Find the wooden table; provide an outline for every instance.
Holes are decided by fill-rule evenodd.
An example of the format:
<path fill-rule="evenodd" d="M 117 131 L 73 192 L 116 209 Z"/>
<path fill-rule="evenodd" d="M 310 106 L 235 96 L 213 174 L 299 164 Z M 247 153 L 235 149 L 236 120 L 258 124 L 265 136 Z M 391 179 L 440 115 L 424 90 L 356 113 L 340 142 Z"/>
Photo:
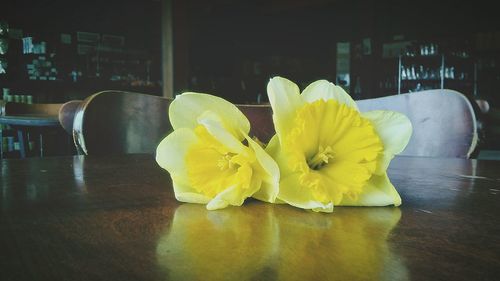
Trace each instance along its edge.
<path fill-rule="evenodd" d="M 39 135 L 39 149 L 40 157 L 43 157 L 43 140 L 42 129 L 53 128 L 62 128 L 58 119 L 58 116 L 46 115 L 37 115 L 31 114 L 29 115 L 18 115 L 0 116 L 0 124 L 9 125 L 13 127 L 16 131 L 20 148 L 20 157 L 25 159 L 26 155 L 26 151 L 28 150 L 28 145 L 29 141 L 27 136 L 27 132 L 36 129 L 36 131 Z M 2 137 L 2 133 L 0 129 L 0 160 L 3 154 Z"/>
<path fill-rule="evenodd" d="M 149 154 L 106 157 L 58 157 L 2 160 L 0 183 L 0 280 L 288 280 L 498 280 L 500 276 L 500 162 L 453 159 L 396 158 L 391 164 L 389 173 L 403 200 L 402 207 L 337 207 L 332 214 L 313 213 L 283 205 L 272 205 L 250 200 L 241 207 L 207 212 L 203 206 L 179 203 L 174 199 L 168 174 L 160 169 Z"/>

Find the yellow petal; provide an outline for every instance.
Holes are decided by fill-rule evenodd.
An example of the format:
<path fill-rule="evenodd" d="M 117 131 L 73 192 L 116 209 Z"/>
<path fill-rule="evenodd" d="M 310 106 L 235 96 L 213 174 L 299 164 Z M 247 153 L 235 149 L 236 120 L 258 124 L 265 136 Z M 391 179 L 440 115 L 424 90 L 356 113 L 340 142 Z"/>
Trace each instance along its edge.
<path fill-rule="evenodd" d="M 273 203 L 274 202 L 279 191 L 279 186 L 280 172 L 278 166 L 271 156 L 264 151 L 261 146 L 251 139 L 252 138 L 247 137 L 247 139 L 249 146 L 255 153 L 258 163 L 262 169 L 261 175 L 259 175 L 262 179 L 262 184 L 260 188 L 253 196 L 253 197 L 262 201 Z"/>
<path fill-rule="evenodd" d="M 217 114 L 224 123 L 224 128 L 239 139 L 243 141 L 244 137 L 240 135 L 240 131 L 248 133 L 250 129 L 250 125 L 248 120 L 242 112 L 233 104 L 219 97 L 211 95 L 199 93 L 186 93 L 176 96 L 176 97 L 169 107 L 169 116 L 173 129 L 182 128 L 189 128 L 194 129 L 198 124 L 198 117 L 202 115 L 205 111 L 211 111 Z"/>
<path fill-rule="evenodd" d="M 280 149 L 280 145 L 278 136 L 276 133 L 270 140 L 266 147 L 265 148 L 265 152 L 266 152 L 272 157 L 274 157 L 274 155 L 277 155 Z"/>
<path fill-rule="evenodd" d="M 412 134 L 412 125 L 409 119 L 404 115 L 400 113 L 392 111 L 384 111 L 379 110 L 375 111 L 371 111 L 362 113 L 362 116 L 370 120 L 375 129 L 376 132 L 382 141 L 385 150 L 381 156 L 375 173 L 379 175 L 383 174 L 387 169 L 392 158 L 403 151 L 410 139 Z"/>
<path fill-rule="evenodd" d="M 173 182 L 173 185 L 175 197 L 178 201 L 183 202 L 189 203 L 206 204 L 210 202 L 211 198 L 205 195 L 199 193 L 188 185 L 176 183 L 177 182 Z"/>
<path fill-rule="evenodd" d="M 210 134 L 204 126 L 200 125 L 195 130 L 199 140 L 196 144 L 191 146 L 184 157 L 190 185 L 199 192 L 213 198 L 225 190 L 233 186 L 238 186 L 238 188 L 247 189 L 251 183 L 253 171 L 251 166 L 255 161 L 255 156 L 251 150 L 247 147 L 244 148 L 242 153 L 233 153 L 226 147 L 215 137 Z"/>
<path fill-rule="evenodd" d="M 238 189 L 234 186 L 233 186 L 220 193 L 208 203 L 206 207 L 208 211 L 209 210 L 213 210 L 222 209 L 226 207 L 231 204 L 229 201 L 232 201 L 234 206 L 241 206 L 244 200 L 245 199 L 238 195 Z M 237 199 L 239 199 L 238 202 L 237 201 L 236 203 Z"/>
<path fill-rule="evenodd" d="M 206 111 L 198 118 L 198 122 L 205 127 L 206 130 L 219 142 L 224 146 L 231 152 L 236 153 L 241 153 L 245 150 L 245 146 L 236 137 L 223 127 L 223 122 L 218 115 L 211 111 Z M 242 131 L 241 135 L 246 136 Z"/>
<path fill-rule="evenodd" d="M 250 186 L 247 188 L 239 188 L 236 185 L 228 188 L 221 192 L 208 203 L 206 208 L 209 210 L 215 210 L 224 208 L 229 205 L 236 206 L 241 206 L 246 198 L 250 197 L 258 190 L 261 185 L 261 181 L 258 177 L 253 177 Z"/>
<path fill-rule="evenodd" d="M 333 202 L 323 203 L 316 201 L 314 197 L 311 192 L 300 185 L 300 175 L 296 173 L 287 176 L 281 180 L 280 185 L 280 192 L 277 198 L 293 206 L 304 209 L 310 209 L 317 212 L 333 212 Z"/>
<path fill-rule="evenodd" d="M 157 147 L 156 154 L 156 161 L 159 165 L 161 167 L 169 172 L 173 180 L 177 182 L 181 182 L 185 184 L 189 184 L 186 168 L 185 156 L 190 146 L 198 142 L 198 138 L 194 133 L 194 132 L 188 129 L 183 128 L 174 131 L 162 140 Z"/>
<path fill-rule="evenodd" d="M 312 83 L 303 90 L 302 95 L 302 99 L 310 103 L 320 99 L 326 100 L 333 99 L 337 101 L 341 104 L 344 104 L 354 109 L 358 110 L 357 104 L 355 102 L 345 91 L 344 89 L 326 80 L 319 80 Z"/>
<path fill-rule="evenodd" d="M 267 86 L 267 91 L 269 99 L 273 112 L 273 121 L 276 131 L 279 136 L 284 133 L 292 129 L 290 122 L 294 117 L 296 111 L 303 103 L 298 86 L 289 80 L 281 77 L 274 77 L 269 82 Z"/>
<path fill-rule="evenodd" d="M 206 204 L 212 199 L 200 193 L 191 187 L 188 176 L 186 167 L 185 156 L 190 147 L 199 141 L 196 135 L 189 129 L 182 128 L 177 130 L 176 130 L 163 139 L 157 147 L 156 156 L 156 160 L 160 167 L 161 167 L 169 172 L 171 176 L 175 196 L 178 201 L 190 203 L 197 203 Z"/>
<path fill-rule="evenodd" d="M 401 205 L 401 198 L 396 190 L 390 181 L 386 173 L 382 175 L 373 175 L 372 177 L 363 188 L 362 192 L 355 201 L 347 196 L 344 197 L 339 206 L 382 206 L 393 205 L 397 206 Z"/>

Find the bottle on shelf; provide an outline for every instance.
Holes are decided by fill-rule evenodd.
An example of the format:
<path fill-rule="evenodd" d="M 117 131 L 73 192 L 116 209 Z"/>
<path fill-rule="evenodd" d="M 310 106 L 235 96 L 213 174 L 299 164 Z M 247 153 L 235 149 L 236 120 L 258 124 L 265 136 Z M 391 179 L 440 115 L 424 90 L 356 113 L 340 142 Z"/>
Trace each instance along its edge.
<path fill-rule="evenodd" d="M 2 145 L 3 143 L 2 152 L 2 158 L 17 158 L 20 156 L 19 151 L 18 143 L 15 142 L 15 139 L 13 135 L 9 135 L 12 133 L 8 132 L 7 131 L 8 135 L 3 137 L 3 140 Z M 17 146 L 17 151 L 16 149 Z"/>
<path fill-rule="evenodd" d="M 361 77 L 357 76 L 355 81 L 354 92 L 354 96 L 358 98 L 360 97 L 362 92 L 360 78 Z"/>

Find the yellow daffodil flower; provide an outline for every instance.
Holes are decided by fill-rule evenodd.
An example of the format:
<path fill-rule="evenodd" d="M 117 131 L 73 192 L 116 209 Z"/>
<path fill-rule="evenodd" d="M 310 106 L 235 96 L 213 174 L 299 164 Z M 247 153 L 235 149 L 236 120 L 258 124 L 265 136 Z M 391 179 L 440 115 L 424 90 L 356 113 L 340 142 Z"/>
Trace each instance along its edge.
<path fill-rule="evenodd" d="M 373 111 L 361 113 L 352 99 L 343 89 L 325 80 L 320 80 L 311 84 L 300 94 L 298 86 L 285 78 L 275 77 L 268 84 L 267 89 L 273 112 L 273 120 L 277 134 L 271 140 L 266 150 L 276 161 L 280 169 L 280 189 L 277 199 L 297 207 L 316 211 L 331 212 L 334 206 L 370 206 L 401 205 L 401 199 L 388 177 L 386 171 L 391 159 L 405 148 L 410 138 L 412 130 L 411 124 L 407 117 L 400 113 L 388 111 Z"/>
<path fill-rule="evenodd" d="M 207 209 L 211 210 L 224 208 L 229 205 L 241 206 L 245 199 L 252 196 L 263 201 L 274 202 L 278 191 L 279 170 L 274 160 L 253 140 L 248 136 L 250 125 L 248 119 L 232 104 L 219 97 L 197 93 L 185 93 L 176 97 L 169 107 L 169 117 L 174 131 L 162 140 L 157 148 L 156 160 L 159 165 L 170 173 L 173 183 L 175 195 L 178 201 L 193 203 L 207 204 Z"/>

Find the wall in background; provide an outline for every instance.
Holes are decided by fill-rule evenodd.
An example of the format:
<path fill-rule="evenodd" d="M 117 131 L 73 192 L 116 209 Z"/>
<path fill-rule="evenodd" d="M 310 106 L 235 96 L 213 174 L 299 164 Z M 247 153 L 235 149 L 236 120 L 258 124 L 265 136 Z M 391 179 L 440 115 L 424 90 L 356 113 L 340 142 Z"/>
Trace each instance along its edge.
<path fill-rule="evenodd" d="M 455 49 L 467 49 L 475 59 L 484 61 L 482 65 L 496 65 L 500 47 L 492 43 L 490 48 L 478 48 L 478 40 L 483 35 L 500 31 L 500 26 L 491 3 L 482 0 L 464 4 L 453 1 L 361 1 L 328 1 L 324 0 L 308 1 L 227 1 L 221 0 L 205 2 L 189 0 L 188 13 L 189 55 L 190 68 L 187 88 L 218 94 L 236 102 L 256 102 L 258 94 L 265 95 L 265 85 L 272 75 L 282 75 L 295 81 L 303 87 L 315 79 L 328 79 L 335 82 L 336 66 L 336 42 L 351 42 L 351 93 L 357 98 L 368 98 L 395 93 L 394 77 L 397 72 L 397 59 L 383 58 L 383 44 L 408 41 L 420 44 L 432 42 L 440 44 L 442 50 L 451 53 Z M 488 70 L 483 67 L 492 77 L 488 83 L 495 84 L 498 68 Z M 483 87 L 479 92 L 487 96 L 494 95 L 489 87 Z M 355 80 L 361 81 L 361 91 L 354 94 Z M 367 38 L 370 45 L 370 53 L 364 53 L 363 45 Z M 391 90 L 384 84 L 389 79 L 392 83 Z"/>
<path fill-rule="evenodd" d="M 265 87 L 270 76 L 281 75 L 295 81 L 302 87 L 317 79 L 336 80 L 336 47 L 338 42 L 349 42 L 351 47 L 351 73 L 349 91 L 357 99 L 395 94 L 395 76 L 397 72 L 397 58 L 384 58 L 384 46 L 393 42 L 439 43 L 443 50 L 457 48 L 468 49 L 477 66 L 478 80 L 477 94 L 497 102 L 496 87 L 500 80 L 499 63 L 500 43 L 496 42 L 500 26 L 490 1 L 481 0 L 467 3 L 452 1 L 403 1 L 384 0 L 380 1 L 298 0 L 240 1 L 218 0 L 173 0 L 174 38 L 180 41 L 175 44 L 175 94 L 188 90 L 212 93 L 236 102 L 249 102 L 266 101 Z M 160 94 L 161 64 L 161 4 L 159 0 L 95 1 L 18 1 L 8 0 L 1 3 L 0 19 L 6 19 L 12 28 L 22 29 L 24 35 L 31 35 L 36 39 L 48 40 L 48 48 L 57 49 L 56 58 L 60 68 L 59 80 L 70 80 L 74 64 L 85 72 L 77 84 L 24 83 L 27 78 L 18 73 L 26 72 L 25 65 L 38 58 L 9 53 L 12 75 L 8 78 L 0 78 L 0 83 L 13 83 L 13 90 L 38 92 L 38 96 L 57 98 L 51 92 L 65 92 L 60 98 L 85 96 L 97 90 L 110 89 L 121 89 Z M 76 36 L 77 31 L 124 36 L 123 52 L 92 52 L 88 55 L 78 55 Z M 134 66 L 133 62 L 122 67 L 125 71 L 142 72 L 137 79 L 109 81 L 111 76 L 120 72 L 109 61 L 140 61 Z M 61 43 L 61 33 L 73 35 L 70 47 Z M 101 79 L 96 79 L 95 62 L 104 60 L 100 65 Z M 149 60 L 150 78 L 144 77 Z M 145 80 L 153 83 L 153 87 L 144 87 Z"/>

